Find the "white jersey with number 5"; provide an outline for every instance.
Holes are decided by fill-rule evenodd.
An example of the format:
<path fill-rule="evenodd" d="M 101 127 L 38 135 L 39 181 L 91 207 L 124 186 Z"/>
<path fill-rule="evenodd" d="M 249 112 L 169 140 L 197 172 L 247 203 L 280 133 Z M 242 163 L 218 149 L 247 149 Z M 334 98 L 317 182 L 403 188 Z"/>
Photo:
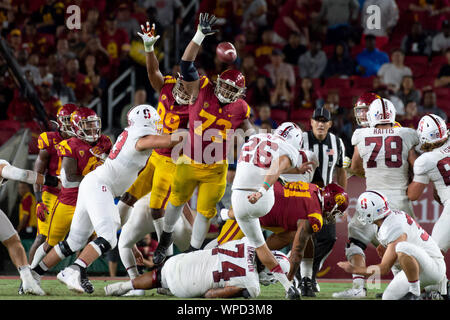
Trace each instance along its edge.
<path fill-rule="evenodd" d="M 210 289 L 228 286 L 234 286 L 247 289 L 251 297 L 257 297 L 260 292 L 259 278 L 256 266 L 256 255 L 255 248 L 249 245 L 247 238 L 228 242 L 218 247 L 181 254 L 176 255 L 168 259 L 161 270 L 162 286 L 168 288 L 175 296 L 187 298 L 191 297 L 202 297 Z"/>
<path fill-rule="evenodd" d="M 145 166 L 148 159 L 153 149 L 149 149 L 142 151 L 137 151 L 135 147 L 138 140 L 142 137 L 152 133 L 146 131 L 146 129 L 141 127 L 127 127 L 118 137 L 105 163 L 92 172 L 101 179 L 101 181 L 109 186 L 112 192 L 115 197 L 121 196 L 134 182 L 140 170 Z"/>
<path fill-rule="evenodd" d="M 417 158 L 414 164 L 414 181 L 425 184 L 427 184 L 432 181 L 443 204 L 450 199 L 450 138 L 444 145 L 429 152 L 426 152 Z"/>
<path fill-rule="evenodd" d="M 266 173 L 270 167 L 273 160 L 284 155 L 288 156 L 291 162 L 293 168 L 299 166 L 302 162 L 302 158 L 299 151 L 279 137 L 278 137 L 269 133 L 267 134 L 257 134 L 250 137 L 248 142 L 243 145 L 241 151 L 236 170 L 236 174 L 233 183 L 232 189 L 257 189 L 263 184 Z"/>
<path fill-rule="evenodd" d="M 378 231 L 377 238 L 381 245 L 385 246 L 399 238 L 402 234 L 406 234 L 407 238 L 406 242 L 413 244 L 425 250 L 428 255 L 433 258 L 443 258 L 443 256 L 435 241 L 429 235 L 413 218 L 406 213 L 398 210 L 392 210 L 392 212 L 386 217 Z"/>
<path fill-rule="evenodd" d="M 408 155 L 410 150 L 419 143 L 418 136 L 415 130 L 410 128 L 398 127 L 386 129 L 370 128 L 361 128 L 356 130 L 352 137 L 352 145 L 357 146 L 360 155 L 363 160 L 363 164 L 365 172 L 367 190 L 406 190 L 408 183 L 408 168 L 409 170 Z"/>

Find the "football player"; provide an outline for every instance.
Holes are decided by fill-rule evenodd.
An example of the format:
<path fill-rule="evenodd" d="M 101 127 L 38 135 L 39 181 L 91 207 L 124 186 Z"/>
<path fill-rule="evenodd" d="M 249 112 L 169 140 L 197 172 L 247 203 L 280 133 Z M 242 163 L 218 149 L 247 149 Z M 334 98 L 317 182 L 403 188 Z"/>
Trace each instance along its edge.
<path fill-rule="evenodd" d="M 379 190 L 387 195 L 392 207 L 406 212 L 414 217 L 412 205 L 406 194 L 410 173 L 417 155 L 415 148 L 419 141 L 416 131 L 409 128 L 395 127 L 395 121 L 396 111 L 394 106 L 389 100 L 382 98 L 376 98 L 370 105 L 366 115 L 370 127 L 357 129 L 354 133 L 352 139 L 352 145 L 354 145 L 354 151 L 349 172 L 361 177 L 365 176 L 367 190 Z M 348 233 L 349 241 L 345 251 L 347 259 L 354 265 L 365 267 L 365 256 L 364 251 L 370 242 L 376 247 L 380 244 L 376 237 L 376 227 L 372 224 L 361 225 L 355 214 L 348 225 Z M 334 298 L 358 298 L 366 296 L 365 279 L 356 273 L 353 277 L 353 287 L 344 291 L 333 293 Z"/>
<path fill-rule="evenodd" d="M 392 267 L 397 264 L 401 271 L 396 274 L 384 292 L 382 298 L 384 300 L 420 300 L 421 288 L 430 285 L 438 285 L 446 295 L 446 265 L 442 254 L 433 238 L 409 215 L 404 211 L 393 209 L 385 196 L 378 191 L 366 191 L 360 195 L 357 201 L 357 218 L 363 225 L 370 224 L 377 226 L 377 237 L 381 245 L 379 253 L 382 258 L 381 263 L 367 267 L 355 265 L 349 262 L 338 262 L 338 266 L 350 273 L 369 277 L 377 274 L 381 276 L 390 272 Z"/>
<path fill-rule="evenodd" d="M 245 91 L 245 79 L 242 73 L 237 70 L 228 69 L 218 76 L 215 86 L 207 77 L 200 78 L 194 63 L 202 42 L 207 35 L 213 35 L 217 30 L 211 29 L 217 20 L 215 16 L 201 13 L 196 33 L 183 54 L 180 65 L 183 86 L 191 98 L 189 110 L 189 138 L 183 151 L 183 155 L 178 160 L 164 219 L 163 230 L 159 243 L 154 255 L 154 264 L 161 264 L 166 257 L 166 251 L 172 241 L 171 233 L 176 222 L 180 216 L 184 205 L 191 197 L 195 189 L 198 188 L 197 211 L 192 233 L 190 250 L 196 250 L 202 246 L 210 225 L 210 220 L 217 214 L 216 205 L 223 196 L 226 188 L 226 177 L 228 168 L 227 159 L 227 153 L 234 140 L 234 130 L 241 127 L 247 135 L 253 134 L 255 130 L 249 120 L 250 112 L 250 107 L 242 98 Z"/>
<path fill-rule="evenodd" d="M 0 209 L 0 240 L 5 246 L 13 263 L 19 271 L 21 282 L 21 290 L 23 293 L 37 295 L 45 295 L 45 293 L 40 286 L 38 280 L 33 276 L 32 271 L 28 262 L 25 250 L 21 242 L 18 234 L 7 215 Z M 54 188 L 58 186 L 58 178 L 50 175 L 48 173 L 44 175 L 30 170 L 21 169 L 11 165 L 7 161 L 0 159 L 0 185 L 2 185 L 5 179 L 13 180 L 33 184 L 43 185 Z"/>
<path fill-rule="evenodd" d="M 129 111 L 128 116 L 129 126 L 121 133 L 104 163 L 95 170 L 91 171 L 80 181 L 79 188 L 78 201 L 67 238 L 56 245 L 35 269 L 40 275 L 67 257 L 84 248 L 74 263 L 57 274 L 57 279 L 64 284 L 71 290 L 82 293 L 91 293 L 95 290 L 87 277 L 87 267 L 99 257 L 117 245 L 117 232 L 121 225 L 122 220 L 117 207 L 114 203 L 114 198 L 119 197 L 130 187 L 137 177 L 138 173 L 145 165 L 154 148 L 171 148 L 180 141 L 170 135 L 161 134 L 161 130 L 159 126 L 161 120 L 157 112 L 151 105 L 137 105 Z M 95 230 L 97 238 L 85 245 Z"/>
<path fill-rule="evenodd" d="M 179 155 L 174 153 L 174 159 L 171 158 L 172 148 L 166 148 L 164 149 L 155 149 L 145 167 L 131 187 L 122 195 L 118 205 L 122 216 L 126 217 L 131 207 L 142 197 L 151 191 L 151 195 L 149 203 L 150 210 L 158 237 L 161 235 L 164 211 L 170 191 L 170 186 L 172 182 L 175 169 L 175 163 Z M 146 54 L 146 61 L 148 78 L 153 89 L 159 93 L 159 98 L 157 111 L 161 118 L 164 133 L 170 134 L 174 132 L 178 129 L 187 128 L 188 119 L 189 97 L 183 88 L 182 82 L 180 78 L 175 79 L 171 76 L 163 76 L 159 69 L 159 63 L 154 52 L 154 45 L 160 36 L 155 34 L 155 26 L 147 22 L 146 27 L 141 25 L 142 33 L 137 32 L 143 41 Z M 122 257 L 123 260 L 128 258 Z"/>
<path fill-rule="evenodd" d="M 232 188 L 231 201 L 235 218 L 244 234 L 248 237 L 251 244 L 255 246 L 258 257 L 265 266 L 269 268 L 276 278 L 284 286 L 287 298 L 294 299 L 299 298 L 300 294 L 280 269 L 279 265 L 267 246 L 258 219 L 268 213 L 274 204 L 275 198 L 272 186 L 282 173 L 297 173 L 302 174 L 310 169 L 311 162 L 303 162 L 305 157 L 301 157 L 300 149 L 303 141 L 302 131 L 297 125 L 291 122 L 285 122 L 279 126 L 273 134 L 260 134 L 252 135 L 248 141 L 242 147 Z"/>
<path fill-rule="evenodd" d="M 275 198 L 274 207 L 266 214 L 258 219 L 262 228 L 273 232 L 266 240 L 267 246 L 272 250 L 278 250 L 292 244 L 293 249 L 290 256 L 290 260 L 293 266 L 287 278 L 291 280 L 302 260 L 309 238 L 321 229 L 324 223 L 331 223 L 335 220 L 336 216 L 342 215 L 347 208 L 349 203 L 348 196 L 344 189 L 333 182 L 322 189 L 316 185 L 300 181 L 287 183 L 283 185 L 282 181 L 277 181 L 273 186 Z M 221 211 L 221 215 L 224 220 L 229 218 L 235 219 L 234 211 L 231 209 L 227 211 Z"/>
<path fill-rule="evenodd" d="M 237 297 L 256 298 L 260 293 L 260 279 L 268 280 L 268 271 L 258 259 L 254 248 L 246 238 L 228 242 L 218 247 L 175 255 L 167 259 L 163 266 L 126 282 L 118 282 L 105 286 L 104 291 L 107 296 L 120 296 L 131 290 L 138 289 L 167 288 L 175 297 L 188 298 L 204 297 L 209 298 L 230 298 Z M 290 267 L 288 259 L 281 251 L 273 252 L 284 273 L 288 272 Z"/>
<path fill-rule="evenodd" d="M 120 257 L 126 271 L 131 279 L 135 278 L 140 275 L 136 264 L 141 259 L 141 254 L 135 247 L 136 243 L 140 240 L 144 238 L 146 234 L 156 232 L 156 225 L 149 206 L 149 202 L 151 197 L 151 192 L 138 200 L 134 205 L 131 211 L 129 218 L 122 228 L 118 242 L 118 246 Z M 174 243 L 180 251 L 187 250 L 189 246 L 194 218 L 189 206 L 185 206 L 181 218 L 177 222 L 174 228 Z M 144 290 L 134 290 L 127 293 L 127 296 L 141 296 L 145 294 Z"/>
<path fill-rule="evenodd" d="M 414 164 L 414 176 L 413 180 L 409 185 L 407 191 L 408 196 L 411 201 L 418 200 L 422 194 L 427 185 L 432 181 L 438 197 L 439 202 L 444 208 L 440 217 L 433 227 L 432 236 L 443 253 L 445 254 L 450 246 L 450 232 L 449 228 L 450 224 L 450 145 L 448 131 L 445 121 L 440 117 L 434 114 L 427 114 L 420 119 L 417 130 L 421 145 L 421 150 L 425 152 L 417 158 Z"/>
<path fill-rule="evenodd" d="M 33 269 L 37 267 L 41 261 L 52 248 L 66 237 L 69 231 L 76 206 L 80 183 L 87 174 L 103 164 L 112 146 L 111 140 L 105 135 L 101 134 L 101 120 L 93 110 L 85 107 L 80 107 L 71 114 L 71 122 L 73 127 L 74 137 L 61 141 L 58 145 L 57 153 L 61 160 L 61 166 L 60 175 L 62 184 L 60 192 L 51 212 L 47 239 L 37 250 L 31 265 Z"/>
<path fill-rule="evenodd" d="M 62 141 L 74 136 L 70 119 L 71 114 L 79 107 L 74 104 L 64 104 L 58 111 L 56 115 L 58 130 L 41 133 L 38 139 L 38 143 L 39 153 L 34 165 L 34 171 L 42 174 L 46 172 L 51 175 L 55 176 L 59 176 L 61 167 L 61 158 L 58 157 L 57 150 L 57 145 Z M 49 215 L 56 201 L 59 194 L 59 188 L 54 188 L 46 186 L 35 185 L 34 189 L 37 201 L 36 212 L 38 219 L 38 231 L 35 240 L 30 249 L 29 256 L 29 261 L 32 262 L 36 249 L 44 243 L 48 235 L 48 229 L 50 221 Z"/>

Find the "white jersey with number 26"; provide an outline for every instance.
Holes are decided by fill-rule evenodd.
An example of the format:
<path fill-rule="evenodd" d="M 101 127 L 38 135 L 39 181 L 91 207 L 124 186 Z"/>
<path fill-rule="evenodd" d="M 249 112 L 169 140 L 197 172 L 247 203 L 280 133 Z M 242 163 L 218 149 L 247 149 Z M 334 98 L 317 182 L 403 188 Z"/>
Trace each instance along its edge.
<path fill-rule="evenodd" d="M 302 162 L 302 158 L 298 148 L 297 150 L 281 138 L 273 135 L 269 133 L 270 134 L 257 134 L 250 137 L 248 142 L 243 145 L 241 151 L 236 170 L 236 174 L 233 183 L 232 189 L 258 189 L 264 181 L 265 175 L 270 167 L 273 160 L 284 155 L 288 156 L 292 164 L 292 168 L 299 166 Z"/>
<path fill-rule="evenodd" d="M 408 183 L 408 171 L 409 167 L 408 158 L 409 152 L 413 147 L 419 143 L 418 136 L 415 130 L 410 128 L 398 127 L 386 129 L 372 128 L 361 128 L 356 130 L 352 137 L 352 145 L 357 146 L 360 155 L 363 160 L 363 164 L 365 172 L 367 190 L 406 190 Z"/>

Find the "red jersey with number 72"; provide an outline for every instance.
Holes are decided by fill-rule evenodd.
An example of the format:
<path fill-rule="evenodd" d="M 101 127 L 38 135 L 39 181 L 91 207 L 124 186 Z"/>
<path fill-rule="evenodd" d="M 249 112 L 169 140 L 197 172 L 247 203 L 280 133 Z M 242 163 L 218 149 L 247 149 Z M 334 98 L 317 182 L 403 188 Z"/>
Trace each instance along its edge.
<path fill-rule="evenodd" d="M 236 174 L 233 183 L 232 189 L 253 189 L 257 190 L 263 183 L 267 172 L 270 167 L 273 160 L 285 155 L 290 159 L 291 165 L 291 169 L 298 166 L 303 162 L 303 157 L 301 157 L 300 150 L 295 148 L 280 137 L 270 134 L 262 133 L 260 134 L 252 135 L 246 143 L 242 146 L 236 169 Z"/>
<path fill-rule="evenodd" d="M 105 135 L 101 135 L 99 139 L 95 145 L 92 145 L 76 137 L 61 141 L 58 146 L 58 157 L 69 157 L 77 160 L 77 175 L 85 176 L 86 175 L 105 162 L 99 157 L 103 154 L 108 154 L 112 146 L 110 138 Z M 62 187 L 59 196 L 59 201 L 64 204 L 75 206 L 77 201 L 78 191 L 79 187 L 73 188 L 66 188 Z"/>
<path fill-rule="evenodd" d="M 313 232 L 317 232 L 321 230 L 323 223 L 321 204 L 319 197 L 320 188 L 316 185 L 300 181 L 289 183 L 284 186 L 279 182 L 274 183 L 275 202 L 269 213 L 259 219 L 262 227 L 276 233 L 284 231 L 293 231 L 297 230 L 297 226 L 298 220 L 303 219 L 308 220 Z"/>
<path fill-rule="evenodd" d="M 374 128 L 362 128 L 355 130 L 352 139 L 352 145 L 356 146 L 362 159 L 365 172 L 367 190 L 398 190 L 405 191 L 408 185 L 408 174 L 409 166 L 408 159 L 409 151 L 419 143 L 417 132 L 414 129 L 402 127 L 393 127 L 388 129 Z"/>
<path fill-rule="evenodd" d="M 232 103 L 226 104 L 220 103 L 214 92 L 214 86 L 207 77 L 200 78 L 200 87 L 198 96 L 194 104 L 189 107 L 189 127 L 190 132 L 188 140 L 184 150 L 186 156 L 198 163 L 210 164 L 223 162 L 227 158 L 228 147 L 232 145 L 232 137 L 234 132 L 230 129 L 234 130 L 240 127 L 244 120 L 249 118 L 250 114 L 250 107 L 244 100 L 240 99 Z"/>
<path fill-rule="evenodd" d="M 176 82 L 176 79 L 170 76 L 164 76 L 164 84 L 160 92 L 158 104 L 157 111 L 161 119 L 163 128 L 163 132 L 167 134 L 171 134 L 178 129 L 187 128 L 188 123 L 189 119 L 189 105 L 178 105 L 172 93 L 174 86 Z M 172 148 L 161 148 L 153 150 L 157 153 L 164 156 L 171 157 Z"/>

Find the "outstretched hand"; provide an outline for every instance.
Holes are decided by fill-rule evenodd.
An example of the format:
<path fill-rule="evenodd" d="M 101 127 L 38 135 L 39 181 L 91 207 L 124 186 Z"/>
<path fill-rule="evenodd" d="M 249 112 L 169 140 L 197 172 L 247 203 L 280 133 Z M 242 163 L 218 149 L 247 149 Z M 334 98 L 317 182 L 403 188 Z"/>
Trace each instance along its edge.
<path fill-rule="evenodd" d="M 138 32 L 136 33 L 142 38 L 144 45 L 145 51 L 148 52 L 152 52 L 153 50 L 154 45 L 156 42 L 160 37 L 160 35 L 156 35 L 155 26 L 154 22 L 150 28 L 150 22 L 146 21 L 146 27 L 143 26 L 145 25 L 141 25 L 141 27 L 142 33 Z"/>
<path fill-rule="evenodd" d="M 207 36 L 207 35 L 211 35 L 219 31 L 218 29 L 212 29 L 212 27 L 217 23 L 217 19 L 214 14 L 209 15 L 208 13 L 200 13 L 199 18 L 198 30 L 204 35 Z"/>

